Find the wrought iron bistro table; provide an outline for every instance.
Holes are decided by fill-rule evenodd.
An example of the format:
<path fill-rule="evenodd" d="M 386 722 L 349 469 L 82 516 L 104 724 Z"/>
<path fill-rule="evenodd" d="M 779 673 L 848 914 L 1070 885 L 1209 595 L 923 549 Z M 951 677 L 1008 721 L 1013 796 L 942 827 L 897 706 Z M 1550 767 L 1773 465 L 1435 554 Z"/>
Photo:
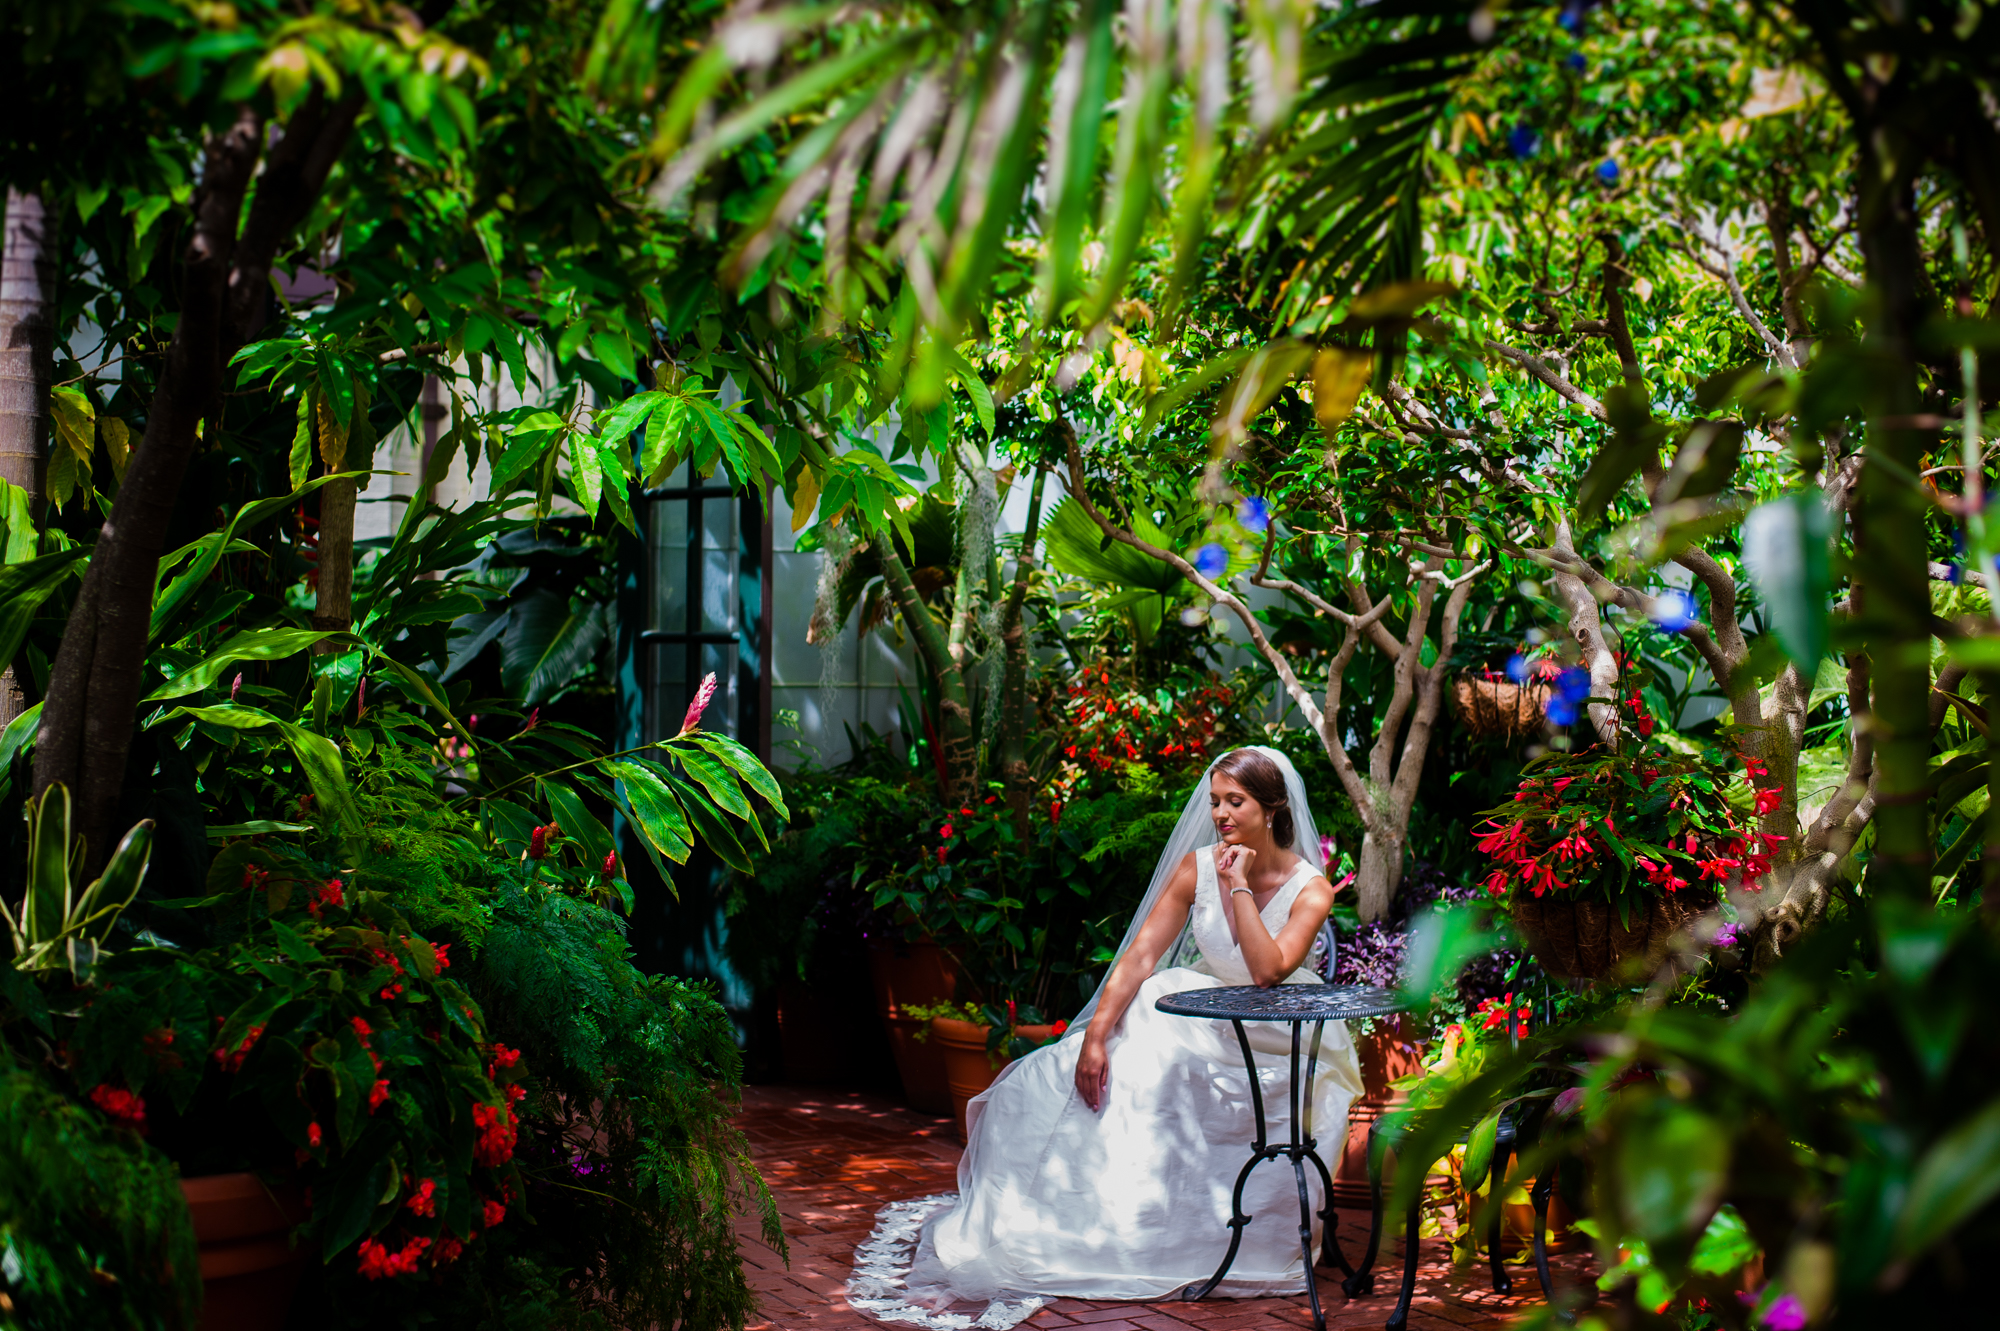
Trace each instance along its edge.
<path fill-rule="evenodd" d="M 1288 1159 L 1294 1168 L 1300 1208 L 1299 1235 L 1315 1331 L 1324 1331 L 1325 1321 L 1313 1275 L 1315 1263 L 1311 1247 L 1311 1209 L 1304 1165 L 1309 1160 L 1317 1169 L 1324 1187 L 1325 1207 L 1318 1213 L 1322 1224 L 1322 1259 L 1354 1276 L 1337 1242 L 1330 1170 L 1317 1152 L 1312 1129 L 1309 1089 L 1316 1067 L 1325 1022 L 1386 1015 L 1406 1006 L 1391 990 L 1369 986 L 1295 984 L 1266 987 L 1244 986 L 1192 990 L 1161 997 L 1155 1009 L 1173 1015 L 1232 1022 L 1246 1063 L 1255 1118 L 1255 1134 L 1249 1158 L 1237 1176 L 1232 1195 L 1231 1236 L 1220 1266 L 1207 1281 L 1187 1286 L 1180 1296 L 1185 1302 L 1203 1299 L 1225 1279 L 1239 1250 L 1243 1229 L 1253 1218 L 1242 1210 L 1244 1186 L 1255 1167 L 1266 1160 Z M 1289 1023 L 1292 1028 L 1289 1070 L 1289 1142 L 1268 1142 L 1263 1095 L 1254 1054 L 1244 1025 L 1246 1021 Z M 1314 1027 L 1303 1081 L 1299 1075 L 1304 1026 Z"/>

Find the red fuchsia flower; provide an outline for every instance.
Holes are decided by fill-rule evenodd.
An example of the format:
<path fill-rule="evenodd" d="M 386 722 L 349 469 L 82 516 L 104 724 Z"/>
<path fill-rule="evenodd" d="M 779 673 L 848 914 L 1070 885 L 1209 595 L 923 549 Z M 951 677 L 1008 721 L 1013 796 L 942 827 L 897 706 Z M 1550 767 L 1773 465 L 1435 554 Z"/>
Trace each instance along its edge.
<path fill-rule="evenodd" d="M 214 1059 L 226 1072 L 233 1073 L 238 1072 L 266 1028 L 263 1024 L 257 1024 L 250 1027 L 241 1043 L 235 1049 L 217 1048 L 213 1054 Z"/>
<path fill-rule="evenodd" d="M 142 1098 L 128 1090 L 101 1083 L 89 1092 L 89 1101 L 109 1118 L 120 1125 L 142 1132 L 146 1130 L 145 1106 Z"/>
<path fill-rule="evenodd" d="M 489 1048 L 490 1059 L 487 1066 L 487 1074 L 490 1079 L 497 1080 L 500 1071 L 518 1066 L 521 1060 L 521 1052 L 517 1049 L 512 1049 L 500 1043 L 493 1043 Z"/>
<path fill-rule="evenodd" d="M 717 675 L 711 671 L 702 682 L 686 712 L 681 732 L 684 736 L 697 728 L 702 715 L 717 691 L 718 686 Z"/>
<path fill-rule="evenodd" d="M 1725 880 L 1729 877 L 1730 871 L 1740 868 L 1741 864 L 1740 860 L 1718 856 L 1701 862 L 1699 880 L 1706 881 L 1712 879 Z"/>
<path fill-rule="evenodd" d="M 405 1206 L 417 1215 L 423 1217 L 431 1217 L 435 1215 L 436 1207 L 436 1185 L 434 1180 L 429 1177 L 416 1182 L 411 1195 L 406 1199 Z M 405 1182 L 406 1186 L 410 1186 L 411 1181 L 406 1175 Z"/>
<path fill-rule="evenodd" d="M 449 968 L 451 964 L 448 954 L 449 943 L 432 943 L 435 971 L 441 972 Z"/>
<path fill-rule="evenodd" d="M 369 1113 L 373 1114 L 381 1105 L 389 1099 L 391 1093 L 390 1082 L 386 1079 L 378 1078 L 374 1083 L 370 1091 L 368 1102 Z"/>
<path fill-rule="evenodd" d="M 1782 786 L 1757 789 L 1755 800 L 1755 813 L 1759 816 L 1767 815 L 1779 807 L 1783 798 Z"/>
<path fill-rule="evenodd" d="M 317 889 L 308 905 L 309 912 L 315 920 L 320 919 L 325 909 L 342 907 L 345 903 L 342 881 L 336 878 Z"/>

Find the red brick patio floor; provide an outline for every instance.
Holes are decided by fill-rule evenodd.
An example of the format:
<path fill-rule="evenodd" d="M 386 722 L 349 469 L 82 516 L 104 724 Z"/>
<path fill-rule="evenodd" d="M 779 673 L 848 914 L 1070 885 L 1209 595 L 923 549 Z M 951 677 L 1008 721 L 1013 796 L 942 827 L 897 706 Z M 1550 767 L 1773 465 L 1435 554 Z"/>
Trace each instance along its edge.
<path fill-rule="evenodd" d="M 789 1268 L 760 1238 L 753 1220 L 738 1221 L 739 1245 L 762 1311 L 748 1331 L 844 1331 L 883 1325 L 848 1306 L 843 1295 L 855 1248 L 871 1231 L 876 1210 L 887 1202 L 953 1190 L 960 1149 L 951 1122 L 918 1115 L 883 1097 L 819 1087 L 760 1086 L 747 1088 L 739 1121 L 782 1215 L 790 1256 Z M 1087 1327 L 1092 1331 L 1294 1331 L 1311 1323 L 1304 1299 L 1267 1299 L 1148 1304 L 1059 1300 L 1022 1325 L 1037 1328 Z M 1485 1266 L 1454 1270 L 1442 1240 L 1421 1241 L 1419 1276 L 1409 1324 L 1411 1331 L 1477 1331 L 1508 1326 L 1541 1302 L 1531 1267 L 1510 1267 L 1516 1294 L 1497 1296 L 1487 1283 Z M 1393 1309 L 1403 1254 L 1399 1235 L 1385 1238 L 1375 1268 L 1376 1294 L 1350 1302 L 1340 1290 L 1338 1272 L 1319 1274 L 1319 1290 L 1329 1327 L 1349 1331 L 1382 1326 Z M 1351 1261 L 1365 1250 L 1368 1216 L 1362 1211 L 1340 1211 L 1339 1242 Z M 1557 1286 L 1573 1289 L 1595 1273 L 1585 1254 L 1555 1258 Z"/>

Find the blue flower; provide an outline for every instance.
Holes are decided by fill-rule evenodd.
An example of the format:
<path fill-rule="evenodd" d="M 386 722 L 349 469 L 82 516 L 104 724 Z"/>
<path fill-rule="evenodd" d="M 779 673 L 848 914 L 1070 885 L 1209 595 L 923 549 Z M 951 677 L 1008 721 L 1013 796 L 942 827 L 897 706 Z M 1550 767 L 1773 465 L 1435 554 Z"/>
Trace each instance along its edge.
<path fill-rule="evenodd" d="M 1599 164 L 1596 174 L 1601 182 L 1607 186 L 1614 186 L 1618 183 L 1620 172 L 1617 162 L 1612 159 L 1607 159 Z"/>
<path fill-rule="evenodd" d="M 1666 591 L 1654 599 L 1650 615 L 1653 622 L 1663 630 L 1675 633 L 1683 632 L 1696 622 L 1698 611 L 1693 596 L 1686 590 L 1674 588 Z"/>
<path fill-rule="evenodd" d="M 1564 30 L 1573 34 L 1580 31 L 1588 6 L 1580 0 L 1570 0 L 1564 6 L 1559 16 L 1559 24 Z"/>
<path fill-rule="evenodd" d="M 1270 524 L 1270 512 L 1266 501 L 1257 496 L 1247 496 L 1239 504 L 1237 515 L 1239 523 L 1250 532 L 1261 535 L 1267 530 Z"/>
<path fill-rule="evenodd" d="M 1566 60 L 1567 65 L 1572 71 L 1583 72 L 1587 67 L 1587 61 L 1581 53 L 1572 53 Z"/>
<path fill-rule="evenodd" d="M 1204 545 L 1197 550 L 1192 562 L 1196 570 L 1204 577 L 1211 580 L 1219 578 L 1227 569 L 1229 561 L 1228 551 L 1221 545 L 1214 542 Z"/>
<path fill-rule="evenodd" d="M 1571 704 L 1581 703 L 1591 696 L 1592 682 L 1589 673 L 1580 667 L 1571 667 L 1562 671 L 1555 680 L 1555 696 Z"/>
<path fill-rule="evenodd" d="M 1518 685 L 1526 683 L 1530 673 L 1530 666 L 1524 654 L 1516 653 L 1509 658 L 1505 665 L 1505 673 L 1509 680 Z"/>
<path fill-rule="evenodd" d="M 1580 715 L 1578 705 L 1558 697 L 1552 696 L 1547 701 L 1545 705 L 1546 714 L 1550 722 L 1555 725 L 1565 727 L 1575 725 Z"/>
<path fill-rule="evenodd" d="M 1507 141 L 1509 148 L 1518 159 L 1525 159 L 1533 155 L 1539 147 L 1540 136 L 1537 131 L 1526 125 L 1517 125 L 1508 132 Z"/>

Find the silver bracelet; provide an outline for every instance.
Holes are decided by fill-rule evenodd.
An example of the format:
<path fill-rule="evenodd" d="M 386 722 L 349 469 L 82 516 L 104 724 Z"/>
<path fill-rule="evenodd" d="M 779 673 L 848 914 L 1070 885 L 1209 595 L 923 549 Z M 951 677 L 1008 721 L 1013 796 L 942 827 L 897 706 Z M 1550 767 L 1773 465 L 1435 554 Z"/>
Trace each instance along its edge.
<path fill-rule="evenodd" d="M 1254 890 L 1247 887 L 1238 887 L 1231 890 L 1231 895 L 1240 894 L 1249 894 L 1254 896 Z"/>

